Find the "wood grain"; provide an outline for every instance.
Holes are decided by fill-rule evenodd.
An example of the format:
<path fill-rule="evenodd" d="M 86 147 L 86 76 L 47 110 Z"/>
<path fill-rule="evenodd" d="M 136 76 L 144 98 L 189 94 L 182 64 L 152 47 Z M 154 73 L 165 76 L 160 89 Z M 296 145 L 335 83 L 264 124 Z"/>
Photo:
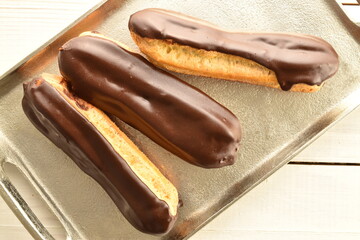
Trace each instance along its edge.
<path fill-rule="evenodd" d="M 1 51 L 0 64 L 0 76 L 15 65 L 22 59 L 26 57 L 45 43 L 63 29 L 96 4 L 101 0 L 63 0 L 59 1 L 49 0 L 0 0 L 0 47 Z"/>
<path fill-rule="evenodd" d="M 233 239 L 341 239 L 360 239 L 360 207 L 358 203 L 360 199 L 360 167 L 344 166 L 303 166 L 287 165 L 250 192 L 206 226 L 198 233 L 193 236 L 192 240 Z"/>
<path fill-rule="evenodd" d="M 231 206 L 192 237 L 191 240 L 234 239 L 336 239 L 360 239 L 360 207 L 358 203 L 360 199 L 360 168 L 351 166 L 329 166 L 287 165 L 273 175 Z M 29 235 L 16 218 L 0 198 L 0 239 L 29 239 Z M 32 207 L 39 217 L 47 223 L 47 227 L 61 240 L 63 236 L 60 230 L 61 226 L 56 224 L 51 214 L 47 212 L 35 201 L 34 196 L 24 183 L 19 189 L 26 200 Z"/>
<path fill-rule="evenodd" d="M 346 163 L 353 163 L 360 164 L 360 149 L 356 146 L 360 146 L 360 121 L 357 120 L 360 119 L 360 108 L 357 108 L 328 131 L 323 135 L 321 136 L 292 160 L 292 162 L 325 162 Z"/>

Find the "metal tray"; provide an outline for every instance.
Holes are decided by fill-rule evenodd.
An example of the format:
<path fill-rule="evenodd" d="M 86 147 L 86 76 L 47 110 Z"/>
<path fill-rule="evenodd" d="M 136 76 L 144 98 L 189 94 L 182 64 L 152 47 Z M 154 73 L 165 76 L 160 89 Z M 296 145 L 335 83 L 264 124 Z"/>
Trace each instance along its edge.
<path fill-rule="evenodd" d="M 0 80 L 0 166 L 9 161 L 19 167 L 63 224 L 70 239 L 182 239 L 190 236 L 220 212 L 287 162 L 305 146 L 337 120 L 355 108 L 360 102 L 360 74 L 358 70 L 360 65 L 360 32 L 358 27 L 348 20 L 335 1 L 321 0 L 287 0 L 285 4 L 283 0 L 225 1 L 221 0 L 197 1 L 156 0 L 152 1 L 136 0 L 118 1 L 110 0 L 94 9 L 58 35 L 20 67 Z M 251 31 L 272 31 L 306 33 L 320 36 L 332 44 L 340 56 L 340 67 L 338 73 L 317 93 L 310 94 L 286 92 L 263 87 L 220 80 L 176 74 L 181 78 L 201 89 L 233 111 L 241 121 L 244 134 L 241 149 L 235 165 L 219 169 L 206 170 L 186 163 L 158 146 L 144 136 L 128 126 L 121 124 L 123 129 L 171 180 L 177 187 L 182 198 L 184 206 L 179 210 L 179 217 L 173 230 L 165 236 L 152 236 L 141 233 L 133 228 L 124 218 L 107 195 L 95 181 L 81 171 L 62 151 L 58 149 L 32 126 L 21 109 L 22 83 L 31 79 L 43 72 L 58 73 L 57 58 L 58 48 L 69 39 L 86 30 L 95 30 L 125 43 L 134 49 L 137 49 L 130 37 L 127 27 L 127 22 L 130 14 L 146 7 L 159 7 L 175 10 L 207 20 L 230 30 Z M 39 239 L 53 239 L 18 194 L 4 172 L 0 168 L 0 192 L 33 236 Z"/>

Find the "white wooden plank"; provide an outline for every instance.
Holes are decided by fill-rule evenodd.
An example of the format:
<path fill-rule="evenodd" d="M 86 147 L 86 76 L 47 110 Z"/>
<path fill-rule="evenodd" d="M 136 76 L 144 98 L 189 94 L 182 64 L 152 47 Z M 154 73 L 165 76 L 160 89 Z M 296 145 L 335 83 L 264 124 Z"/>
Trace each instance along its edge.
<path fill-rule="evenodd" d="M 242 230 L 236 231 L 211 231 L 203 230 L 190 240 L 226 240 L 241 240 L 239 239 L 248 240 L 360 240 L 360 234 L 356 233 L 341 233 L 307 232 L 302 232 L 270 231 L 246 231 Z"/>
<path fill-rule="evenodd" d="M 352 4 L 357 5 L 358 4 L 357 0 L 336 0 L 339 2 L 343 4 Z"/>
<path fill-rule="evenodd" d="M 46 42 L 55 35 L 100 1 L 100 0 L 52 1 L 51 0 L 35 1 L 18 0 L 14 1 L 0 1 L 0 47 L 1 52 L 0 63 L 0 76 L 9 69 Z"/>
<path fill-rule="evenodd" d="M 0 226 L 0 239 L 5 240 L 9 240 L 13 239 L 20 240 L 28 240 L 32 239 L 31 235 L 27 232 L 25 228 L 19 225 L 15 226 Z M 8 217 L 11 218 L 17 218 L 13 215 L 12 217 L 9 213 Z M 3 199 L 0 199 L 1 202 L 2 200 Z M 19 224 L 21 224 L 20 221 Z"/>
<path fill-rule="evenodd" d="M 321 136 L 292 160 L 294 162 L 328 162 L 351 163 L 356 163 L 360 164 L 360 148 L 357 146 L 360 146 L 360 106 L 325 133 L 325 134 Z"/>
<path fill-rule="evenodd" d="M 355 239 L 360 237 L 360 192 L 360 167 L 348 166 L 331 166 L 287 165 L 222 213 L 198 233 L 193 236 L 190 240 L 219 239 L 326 239 Z M 14 228 L 23 229 L 1 199 L 0 204 L 0 226 L 11 226 L 11 233 Z M 48 221 L 53 222 L 49 225 L 56 231 L 58 230 L 52 215 L 46 213 L 40 204 L 34 204 L 34 211 Z M 32 201 L 34 196 L 25 187 L 20 190 L 25 199 Z M 0 228 L 0 239 L 3 230 L 7 232 L 6 228 Z M 25 237 L 15 239 L 29 239 Z"/>
<path fill-rule="evenodd" d="M 351 19 L 355 22 L 358 23 L 360 23 L 360 5 L 358 4 L 356 5 L 343 5 L 343 8 L 346 13 L 349 17 Z"/>
<path fill-rule="evenodd" d="M 194 235 L 191 240 L 212 239 L 338 239 L 360 239 L 360 197 L 360 167 L 354 166 L 339 166 L 287 165 L 242 198 L 202 229 L 200 233 Z"/>
<path fill-rule="evenodd" d="M 345 13 L 346 13 L 350 20 L 351 20 L 360 27 L 360 6 L 358 1 L 356 0 L 336 0 L 339 4 Z"/>

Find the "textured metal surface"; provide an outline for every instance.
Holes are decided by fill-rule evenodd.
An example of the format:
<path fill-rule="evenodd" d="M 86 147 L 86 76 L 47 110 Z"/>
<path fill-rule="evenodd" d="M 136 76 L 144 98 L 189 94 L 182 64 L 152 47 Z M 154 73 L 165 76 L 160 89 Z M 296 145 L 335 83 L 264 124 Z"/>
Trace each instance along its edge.
<path fill-rule="evenodd" d="M 360 74 L 357 66 L 360 66 L 359 28 L 348 20 L 335 2 L 324 0 L 288 0 L 285 5 L 283 0 L 225 1 L 188 1 L 162 0 L 146 1 L 140 0 L 114 1 L 110 0 L 74 26 L 65 30 L 54 42 L 46 46 L 15 72 L 0 80 L 0 161 L 10 161 L 18 166 L 34 185 L 62 223 L 72 239 L 181 239 L 189 236 L 215 215 L 291 159 L 298 151 L 316 137 L 331 124 L 360 104 Z M 85 30 L 95 30 L 137 49 L 130 37 L 127 27 L 127 22 L 130 14 L 146 7 L 160 7 L 178 11 L 204 19 L 230 30 L 249 31 L 293 32 L 311 34 L 322 37 L 333 45 L 340 57 L 340 70 L 318 93 L 309 94 L 285 92 L 268 88 L 220 80 L 176 74 L 181 78 L 198 87 L 223 104 L 236 114 L 242 123 L 244 135 L 241 148 L 235 165 L 219 169 L 203 169 L 188 164 L 158 146 L 138 132 L 123 124 L 122 128 L 171 180 L 178 189 L 184 204 L 179 210 L 179 218 L 173 230 L 166 236 L 161 237 L 146 235 L 136 230 L 126 221 L 110 199 L 97 183 L 81 171 L 62 151 L 58 149 L 35 129 L 28 120 L 21 109 L 22 82 L 29 80 L 43 72 L 58 73 L 56 57 L 58 49 L 64 42 Z"/>

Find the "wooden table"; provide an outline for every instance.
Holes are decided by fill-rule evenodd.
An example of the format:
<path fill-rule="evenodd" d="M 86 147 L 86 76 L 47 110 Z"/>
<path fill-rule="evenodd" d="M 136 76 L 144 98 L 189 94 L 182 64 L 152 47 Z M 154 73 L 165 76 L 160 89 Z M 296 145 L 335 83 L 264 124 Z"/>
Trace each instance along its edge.
<path fill-rule="evenodd" d="M 191 240 L 234 239 L 327 239 L 360 239 L 360 107 L 317 140 L 297 156 L 292 161 L 238 201 L 192 237 Z M 0 5 L 0 74 L 3 73 L 67 25 L 82 13 L 96 4 L 99 0 L 63 0 L 59 1 L 43 0 L 1 0 Z M 38 216 L 57 239 L 65 239 L 59 223 L 43 205 L 36 195 L 29 188 L 26 182 L 19 177 L 15 177 L 20 192 Z M 19 240 L 32 238 L 0 197 L 0 239 L 14 239 Z M 360 6 L 352 5 L 347 8 L 355 16 L 360 17 Z M 347 0 L 356 4 L 355 0 Z"/>

